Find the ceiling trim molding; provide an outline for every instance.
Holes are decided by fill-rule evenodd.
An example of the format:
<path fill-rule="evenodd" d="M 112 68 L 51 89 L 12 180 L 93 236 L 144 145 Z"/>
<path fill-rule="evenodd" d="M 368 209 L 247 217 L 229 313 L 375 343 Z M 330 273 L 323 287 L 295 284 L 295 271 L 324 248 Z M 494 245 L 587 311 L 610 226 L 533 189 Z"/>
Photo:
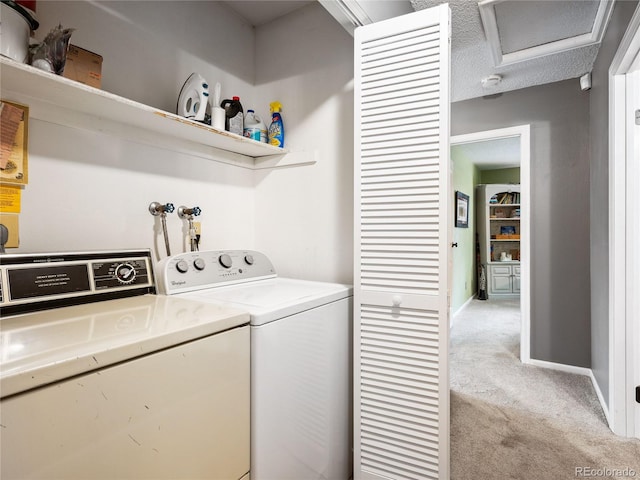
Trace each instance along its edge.
<path fill-rule="evenodd" d="M 355 28 L 373 23 L 371 19 L 365 11 L 360 5 L 357 0 L 319 0 L 322 6 L 353 36 Z"/>
<path fill-rule="evenodd" d="M 638 5 L 623 37 L 619 45 L 616 53 L 609 68 L 609 75 L 617 75 L 621 72 L 626 73 L 629 69 L 632 63 L 635 58 L 632 52 L 636 52 L 640 50 L 640 5 Z"/>
<path fill-rule="evenodd" d="M 600 0 L 591 32 L 561 40 L 507 54 L 502 53 L 500 38 L 494 6 L 509 0 L 480 0 L 478 5 L 487 40 L 496 66 L 504 66 L 577 48 L 583 47 L 601 42 L 612 11 L 615 0 Z"/>

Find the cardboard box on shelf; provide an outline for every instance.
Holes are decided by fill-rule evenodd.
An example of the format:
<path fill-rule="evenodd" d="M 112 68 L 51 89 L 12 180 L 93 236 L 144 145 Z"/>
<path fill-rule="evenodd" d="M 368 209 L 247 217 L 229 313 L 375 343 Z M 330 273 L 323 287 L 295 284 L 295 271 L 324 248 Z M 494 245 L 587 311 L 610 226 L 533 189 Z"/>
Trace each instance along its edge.
<path fill-rule="evenodd" d="M 101 71 L 103 58 L 99 55 L 74 45 L 69 45 L 63 75 L 65 77 L 96 88 L 101 88 Z"/>

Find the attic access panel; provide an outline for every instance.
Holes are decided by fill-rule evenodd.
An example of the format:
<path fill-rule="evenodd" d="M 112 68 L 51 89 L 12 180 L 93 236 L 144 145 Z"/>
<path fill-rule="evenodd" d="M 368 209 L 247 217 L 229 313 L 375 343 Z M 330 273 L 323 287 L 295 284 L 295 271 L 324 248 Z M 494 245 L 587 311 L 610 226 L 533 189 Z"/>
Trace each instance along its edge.
<path fill-rule="evenodd" d="M 614 2 L 604 0 L 588 0 L 551 2 L 547 0 L 480 0 L 478 4 L 485 32 L 496 66 L 508 65 L 594 44 L 601 41 Z"/>

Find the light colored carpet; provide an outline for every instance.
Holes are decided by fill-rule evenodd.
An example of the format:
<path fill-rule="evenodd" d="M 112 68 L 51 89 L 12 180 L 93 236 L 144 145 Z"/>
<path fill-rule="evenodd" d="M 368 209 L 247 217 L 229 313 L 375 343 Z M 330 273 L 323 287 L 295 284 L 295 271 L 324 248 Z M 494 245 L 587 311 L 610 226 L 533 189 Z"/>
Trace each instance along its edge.
<path fill-rule="evenodd" d="M 609 430 L 589 377 L 520 364 L 519 356 L 520 320 L 518 300 L 491 300 L 485 301 L 475 300 L 456 317 L 451 333 L 450 375 L 451 381 L 451 480 L 499 480 L 503 479 L 526 480 L 557 480 L 581 478 L 640 478 L 640 441 L 618 437 Z"/>

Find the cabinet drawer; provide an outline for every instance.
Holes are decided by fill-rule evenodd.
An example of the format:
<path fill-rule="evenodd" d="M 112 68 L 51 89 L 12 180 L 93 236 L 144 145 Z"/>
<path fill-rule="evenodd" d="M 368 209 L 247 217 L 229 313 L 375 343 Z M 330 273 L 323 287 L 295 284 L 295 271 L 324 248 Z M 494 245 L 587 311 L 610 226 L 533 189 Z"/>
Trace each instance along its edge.
<path fill-rule="evenodd" d="M 491 265 L 491 274 L 494 275 L 511 275 L 512 271 L 511 270 L 511 265 Z"/>
<path fill-rule="evenodd" d="M 513 268 L 513 274 L 516 276 L 520 276 L 521 268 L 519 265 L 514 265 Z"/>

